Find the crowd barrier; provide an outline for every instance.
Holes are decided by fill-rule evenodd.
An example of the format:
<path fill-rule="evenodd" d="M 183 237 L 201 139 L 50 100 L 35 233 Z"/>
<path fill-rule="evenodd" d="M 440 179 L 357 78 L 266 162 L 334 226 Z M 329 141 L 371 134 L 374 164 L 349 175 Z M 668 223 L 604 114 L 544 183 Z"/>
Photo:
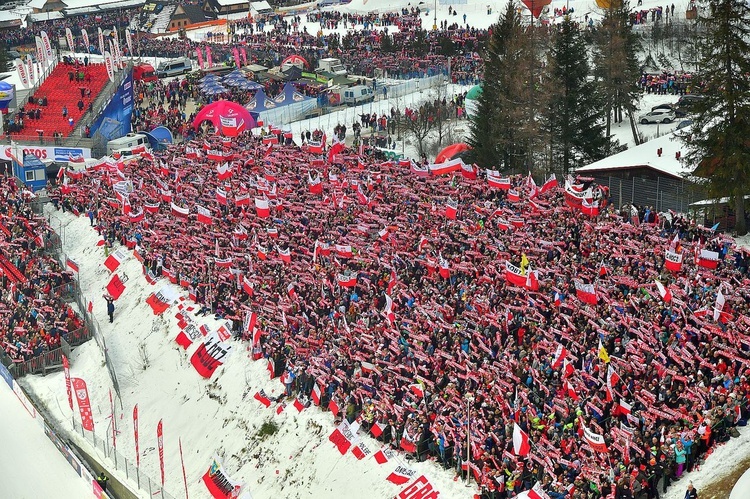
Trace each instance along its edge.
<path fill-rule="evenodd" d="M 95 478 L 73 452 L 63 439 L 59 437 L 48 423 L 36 409 L 24 391 L 18 384 L 9 370 L 0 362 L 0 376 L 15 393 L 19 401 L 40 426 L 43 430 L 45 434 L 52 442 L 81 479 L 91 488 L 91 497 L 99 499 L 108 499 L 109 497 L 101 488 L 96 481 Z"/>

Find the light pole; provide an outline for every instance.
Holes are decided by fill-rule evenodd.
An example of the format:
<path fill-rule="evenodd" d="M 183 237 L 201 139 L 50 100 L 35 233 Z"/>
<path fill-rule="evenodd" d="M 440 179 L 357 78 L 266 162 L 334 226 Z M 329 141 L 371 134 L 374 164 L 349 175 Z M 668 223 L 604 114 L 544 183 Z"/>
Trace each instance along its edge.
<path fill-rule="evenodd" d="M 465 396 L 467 407 L 467 439 L 466 450 L 467 454 L 466 456 L 467 468 L 466 487 L 470 487 L 471 449 L 471 444 L 470 421 L 470 414 L 471 404 L 474 400 L 473 396 L 469 392 Z"/>
<path fill-rule="evenodd" d="M 434 5 L 434 18 L 433 31 L 437 31 L 437 0 L 435 0 Z"/>

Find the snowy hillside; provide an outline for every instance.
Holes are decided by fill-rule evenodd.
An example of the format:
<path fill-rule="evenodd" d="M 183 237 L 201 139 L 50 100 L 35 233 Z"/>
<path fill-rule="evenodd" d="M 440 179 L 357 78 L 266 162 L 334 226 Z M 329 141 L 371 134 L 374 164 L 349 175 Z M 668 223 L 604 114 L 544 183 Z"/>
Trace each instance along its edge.
<path fill-rule="evenodd" d="M 142 470 L 155 481 L 160 480 L 156 427 L 159 420 L 163 420 L 165 466 L 165 490 L 177 498 L 184 494 L 177 439 L 182 441 L 190 497 L 208 497 L 207 490 L 201 479 L 217 453 L 231 477 L 245 482 L 253 498 L 336 498 L 354 496 L 369 498 L 395 496 L 401 488 L 385 480 L 402 458 L 378 465 L 372 456 L 358 461 L 350 451 L 343 457 L 327 438 L 334 428 L 332 415 L 312 407 L 299 414 L 290 401 L 280 416 L 276 414 L 276 404 L 267 409 L 252 397 L 261 388 L 269 396 L 278 396 L 283 389 L 278 379 L 270 381 L 265 363 L 250 360 L 243 343 L 231 341 L 235 350 L 209 381 L 202 378 L 190 363 L 195 344 L 186 353 L 174 340 L 179 331 L 175 317 L 176 306 L 157 318 L 144 300 L 166 283 L 163 278 L 154 286 L 147 284 L 138 261 L 131 257 L 116 270 L 127 288 L 117 301 L 113 324 L 109 324 L 102 294 L 111 274 L 102 264 L 105 258 L 102 248 L 96 246 L 98 238 L 86 218 L 51 210 L 52 226 L 63 226 L 65 252 L 79 264 L 81 291 L 93 301 L 94 312 L 100 324 L 121 385 L 123 410 L 117 403 L 117 450 L 127 458 L 135 461 L 132 415 L 134 405 L 138 403 L 141 459 Z M 93 410 L 97 437 L 102 439 L 109 424 L 109 392 L 111 384 L 96 344 L 91 341 L 72 352 L 71 376 L 83 378 L 87 382 Z M 30 376 L 22 380 L 45 404 L 61 426 L 71 430 L 71 414 L 67 404 L 64 377 L 61 372 L 42 377 Z M 453 480 L 453 471 L 442 472 L 433 462 L 413 464 L 418 476 L 423 473 L 446 498 L 472 497 L 475 490 Z M 278 423 L 278 433 L 263 439 L 257 437 L 265 420 Z M 359 435 L 374 454 L 381 446 L 368 436 Z M 76 441 L 87 450 L 91 445 L 78 434 Z M 212 319 L 197 317 L 199 323 L 218 324 Z"/>

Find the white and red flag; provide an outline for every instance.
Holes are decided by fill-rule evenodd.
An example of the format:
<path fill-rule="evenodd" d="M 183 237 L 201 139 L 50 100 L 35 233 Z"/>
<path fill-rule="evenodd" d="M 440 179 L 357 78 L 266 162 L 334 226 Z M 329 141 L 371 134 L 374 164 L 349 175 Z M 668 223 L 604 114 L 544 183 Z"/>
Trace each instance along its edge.
<path fill-rule="evenodd" d="M 265 218 L 270 216 L 270 212 L 269 203 L 267 199 L 255 198 L 255 203 L 256 213 L 258 217 Z"/>
<path fill-rule="evenodd" d="M 341 455 L 345 455 L 351 447 L 358 439 L 352 430 L 345 418 L 333 431 L 329 436 L 329 440 L 336 446 Z"/>
<path fill-rule="evenodd" d="M 445 208 L 445 215 L 447 219 L 453 220 L 457 219 L 458 203 L 456 200 L 450 198 L 446 201 Z"/>
<path fill-rule="evenodd" d="M 191 362 L 200 375 L 206 378 L 210 378 L 217 368 L 225 362 L 232 350 L 232 345 L 226 342 L 231 336 L 228 330 L 223 327 L 209 333 L 209 334 L 191 357 Z"/>
<path fill-rule="evenodd" d="M 416 475 L 416 471 L 408 467 L 404 466 L 398 465 L 391 474 L 386 477 L 386 480 L 397 485 L 403 485 L 409 482 Z"/>
<path fill-rule="evenodd" d="M 94 423 L 89 396 L 86 383 L 82 378 L 72 378 L 71 381 L 78 405 L 83 429 L 90 431 L 94 431 Z"/>
<path fill-rule="evenodd" d="M 104 261 L 104 265 L 110 272 L 114 272 L 118 268 L 121 263 L 127 259 L 127 252 L 122 248 L 115 251 L 108 256 Z"/>
<path fill-rule="evenodd" d="M 189 217 L 190 212 L 189 208 L 184 208 L 178 205 L 171 201 L 170 205 L 171 209 L 171 213 L 176 217 L 181 218 L 185 218 L 185 219 Z"/>
<path fill-rule="evenodd" d="M 150 306 L 155 316 L 156 315 L 160 315 L 178 300 L 178 295 L 172 288 L 170 285 L 165 285 L 158 291 L 153 293 L 146 299 L 146 303 Z"/>
<path fill-rule="evenodd" d="M 556 369 L 563 365 L 565 359 L 568 353 L 567 349 L 561 344 L 558 344 L 553 359 L 552 365 L 552 369 Z"/>
<path fill-rule="evenodd" d="M 540 193 L 544 193 L 558 186 L 557 180 L 555 175 L 554 173 L 545 181 L 540 190 Z"/>
<path fill-rule="evenodd" d="M 338 274 L 337 278 L 337 282 L 340 287 L 355 287 L 357 284 L 357 274 L 349 275 Z"/>
<path fill-rule="evenodd" d="M 196 205 L 197 215 L 197 222 L 210 225 L 213 223 L 213 218 L 210 210 L 200 205 Z"/>
<path fill-rule="evenodd" d="M 223 181 L 229 179 L 233 173 L 231 165 L 227 162 L 216 165 L 217 173 L 219 181 Z"/>
<path fill-rule="evenodd" d="M 592 305 L 596 305 L 598 301 L 595 286 L 592 284 L 588 284 L 584 283 L 580 280 L 576 279 L 574 282 L 576 290 L 576 294 L 579 299 L 584 303 Z"/>
<path fill-rule="evenodd" d="M 511 188 L 511 181 L 509 177 L 501 177 L 499 172 L 495 170 L 486 170 L 487 180 L 490 187 L 508 190 Z"/>
<path fill-rule="evenodd" d="M 672 294 L 670 290 L 666 287 L 658 280 L 656 280 L 655 283 L 658 292 L 660 296 L 665 303 L 670 303 L 672 300 Z"/>
<path fill-rule="evenodd" d="M 714 308 L 713 313 L 713 317 L 714 321 L 718 321 L 722 317 L 724 308 L 726 301 L 725 297 L 721 289 L 719 289 L 717 294 Z"/>
<path fill-rule="evenodd" d="M 674 251 L 668 250 L 665 253 L 665 260 L 664 264 L 667 269 L 672 272 L 680 272 L 682 267 L 683 255 Z"/>
<path fill-rule="evenodd" d="M 603 453 L 607 453 L 608 451 L 604 438 L 602 435 L 595 433 L 584 426 L 584 439 L 595 451 Z"/>
<path fill-rule="evenodd" d="M 718 252 L 702 249 L 699 255 L 697 260 L 697 264 L 702 267 L 709 269 L 716 269 L 718 265 Z"/>
<path fill-rule="evenodd" d="M 515 454 L 521 456 L 525 456 L 529 454 L 530 450 L 529 435 L 525 432 L 524 432 L 518 424 L 514 422 L 513 433 L 513 448 Z"/>

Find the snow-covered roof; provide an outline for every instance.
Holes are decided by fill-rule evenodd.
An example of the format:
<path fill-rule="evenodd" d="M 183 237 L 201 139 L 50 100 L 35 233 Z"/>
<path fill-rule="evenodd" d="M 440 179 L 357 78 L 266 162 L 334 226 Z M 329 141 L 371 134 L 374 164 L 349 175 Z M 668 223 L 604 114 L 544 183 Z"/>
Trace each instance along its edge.
<path fill-rule="evenodd" d="M 263 0 L 264 1 L 252 2 L 250 4 L 250 8 L 255 12 L 262 13 L 273 12 L 272 8 L 267 1 Z"/>
<path fill-rule="evenodd" d="M 47 0 L 30 0 L 26 5 L 27 7 L 35 9 L 42 9 L 45 5 L 47 2 Z"/>
<path fill-rule="evenodd" d="M 43 12 L 32 14 L 27 15 L 27 22 L 38 22 L 50 20 L 60 19 L 64 18 L 64 14 L 59 11 L 53 11 L 49 12 Z"/>
<path fill-rule="evenodd" d="M 215 0 L 215 2 L 222 7 L 227 6 L 245 4 L 249 4 L 248 0 Z"/>
<path fill-rule="evenodd" d="M 577 169 L 575 173 L 592 173 L 602 171 L 622 170 L 636 168 L 650 168 L 660 173 L 682 179 L 683 174 L 688 172 L 680 160 L 676 158 L 676 153 L 680 152 L 682 157 L 687 153 L 686 148 L 683 142 L 674 134 L 670 133 L 637 146 L 633 147 L 614 155 Z M 662 151 L 661 157 L 657 152 L 661 147 Z"/>
<path fill-rule="evenodd" d="M 67 15 L 83 13 L 87 9 L 91 12 L 112 10 L 117 9 L 125 9 L 139 6 L 145 4 L 145 0 L 126 0 L 110 2 L 106 2 L 97 4 L 92 4 L 91 0 L 63 0 L 67 6 L 65 10 Z"/>

